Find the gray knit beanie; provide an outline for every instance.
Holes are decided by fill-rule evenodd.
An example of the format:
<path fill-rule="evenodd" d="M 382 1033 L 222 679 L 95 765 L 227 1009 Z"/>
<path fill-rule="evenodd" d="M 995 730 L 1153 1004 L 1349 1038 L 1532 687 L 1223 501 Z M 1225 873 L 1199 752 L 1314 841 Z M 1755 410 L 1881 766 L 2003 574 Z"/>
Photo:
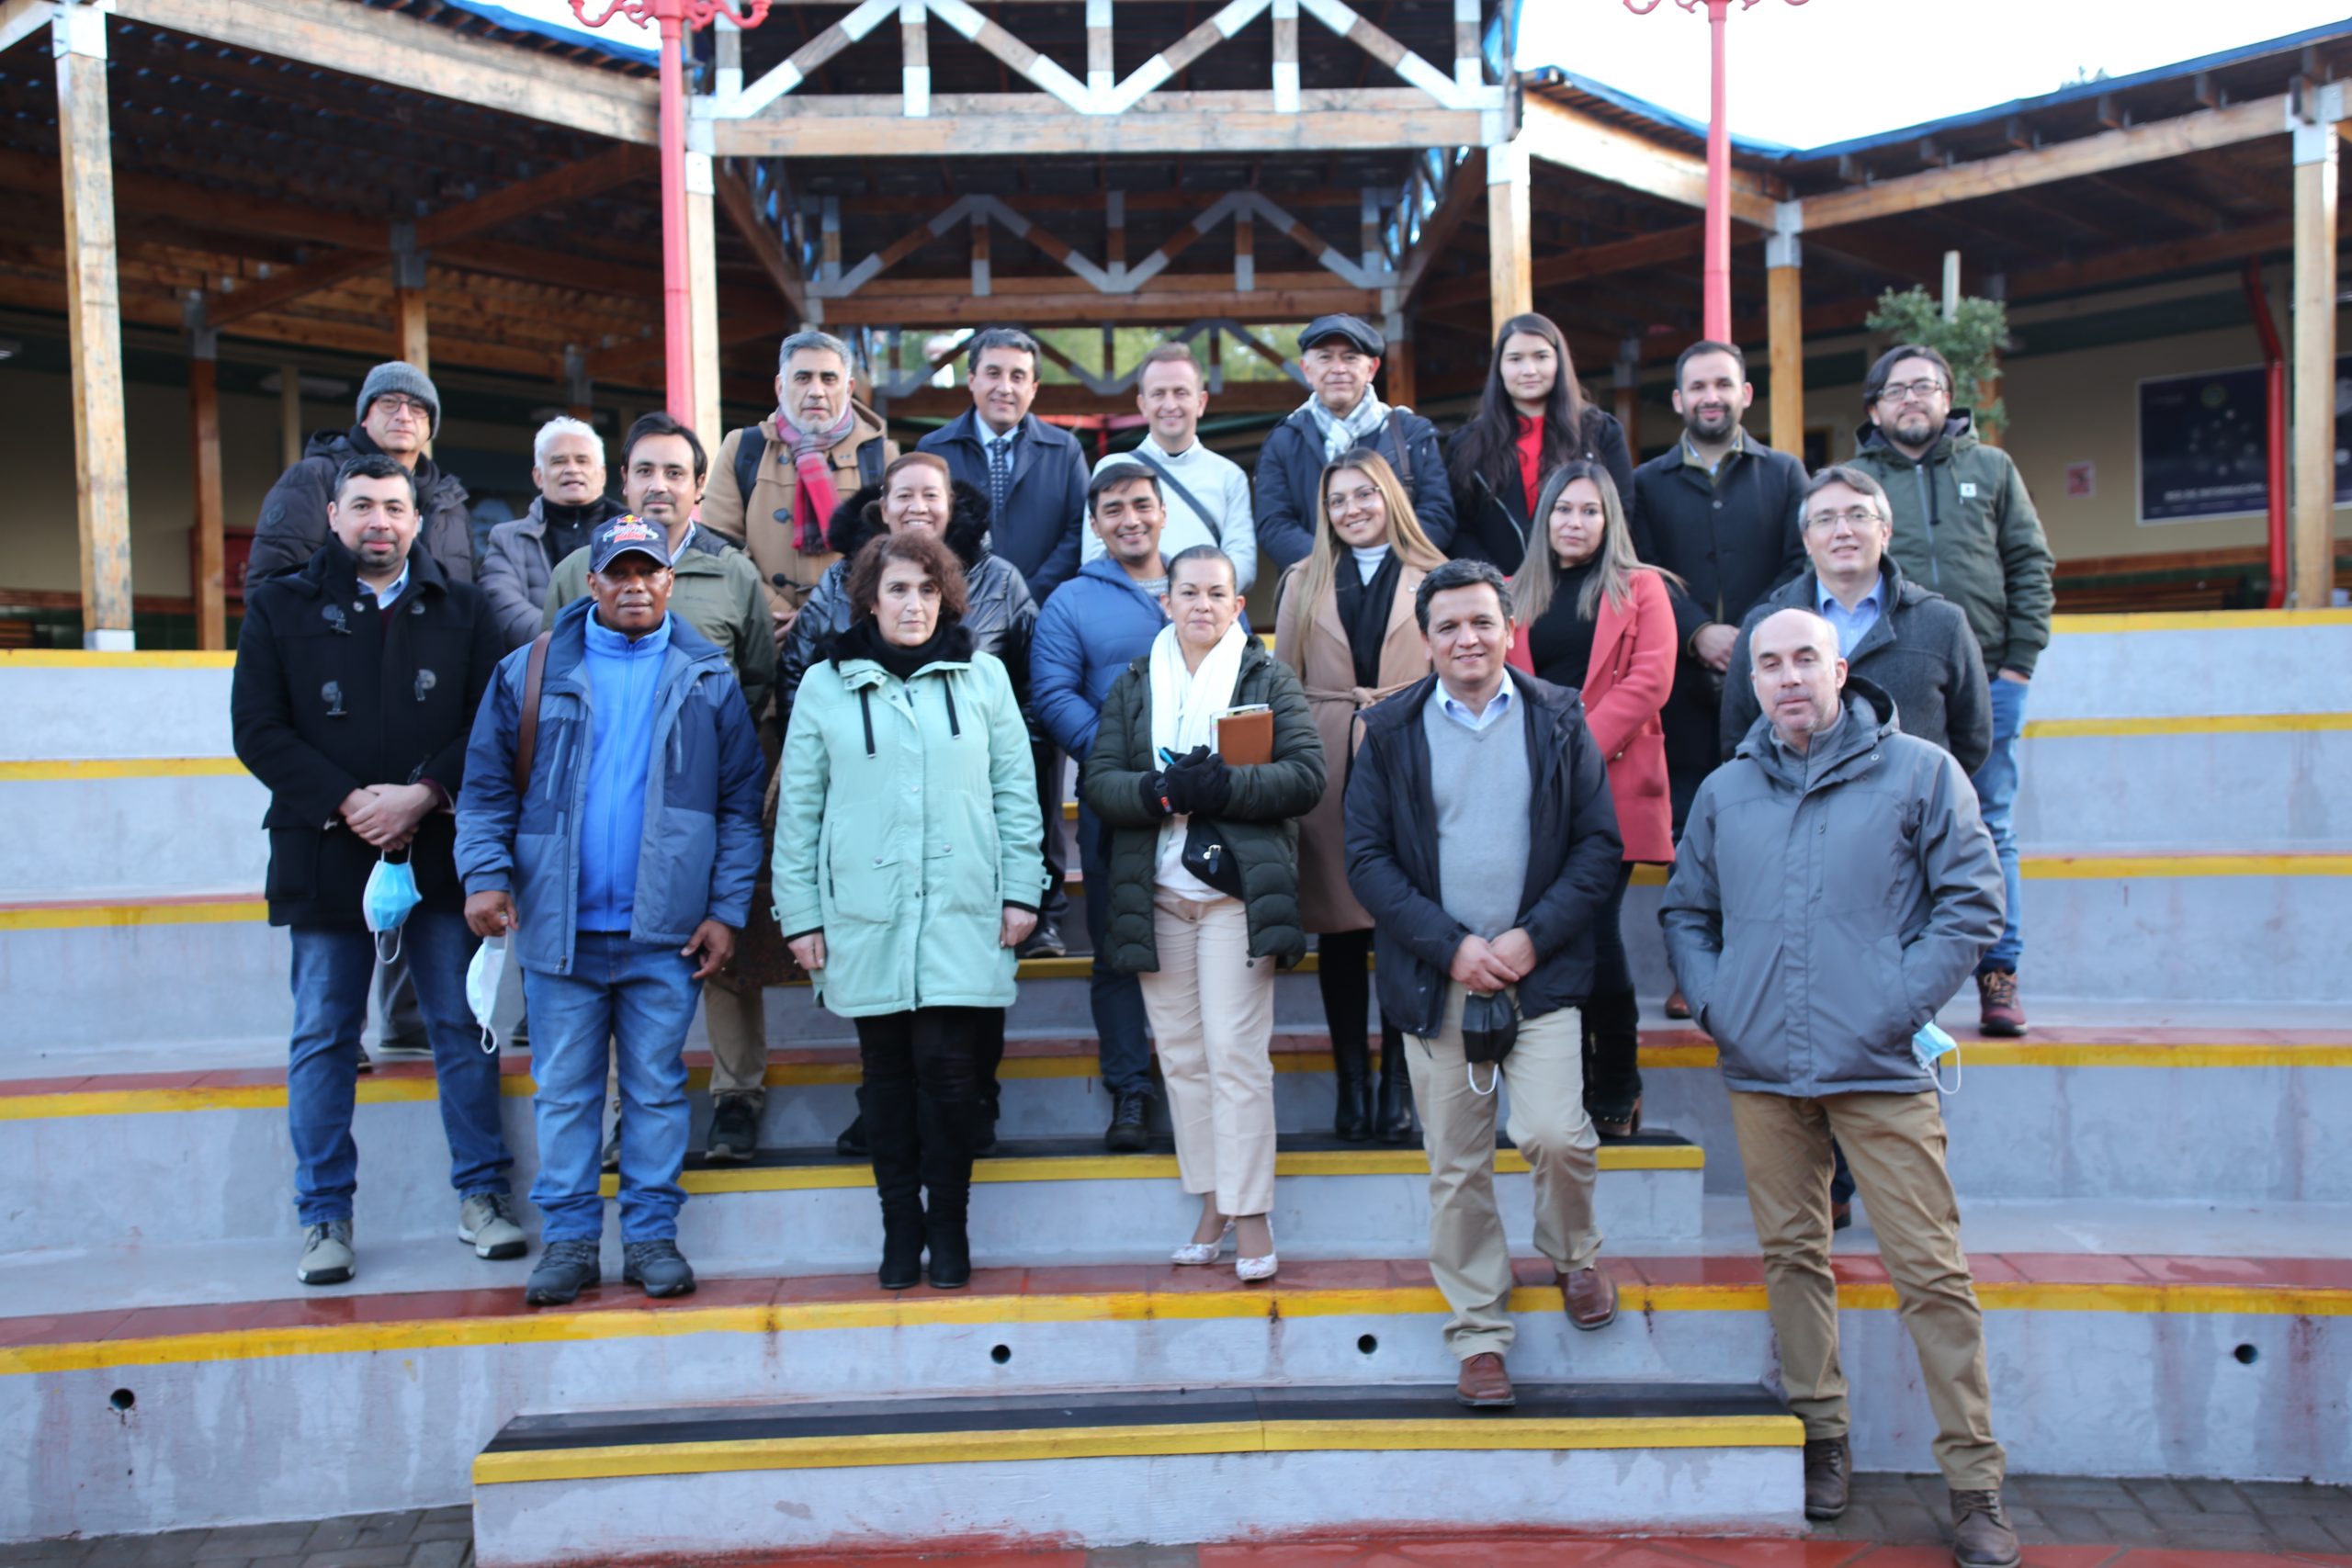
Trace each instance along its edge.
<path fill-rule="evenodd" d="M 363 423 L 371 404 L 379 396 L 395 392 L 424 402 L 428 411 L 428 438 L 436 434 L 442 410 L 437 392 L 429 378 L 415 367 L 404 361 L 396 360 L 377 365 L 368 373 L 357 397 L 356 416 Z"/>

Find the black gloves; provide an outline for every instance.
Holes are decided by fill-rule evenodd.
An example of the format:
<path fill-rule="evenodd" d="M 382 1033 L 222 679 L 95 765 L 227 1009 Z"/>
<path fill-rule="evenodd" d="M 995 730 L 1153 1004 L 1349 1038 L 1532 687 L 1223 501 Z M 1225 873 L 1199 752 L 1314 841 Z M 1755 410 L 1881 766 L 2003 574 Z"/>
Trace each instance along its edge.
<path fill-rule="evenodd" d="M 1154 820 L 1163 819 L 1173 814 L 1174 809 L 1168 796 L 1168 775 L 1164 773 L 1146 773 L 1139 779 L 1139 792 L 1144 810 Z"/>
<path fill-rule="evenodd" d="M 1223 757 L 1202 745 L 1170 765 L 1165 774 L 1165 796 L 1176 813 L 1202 813 L 1213 816 L 1226 808 L 1231 796 L 1231 775 Z"/>

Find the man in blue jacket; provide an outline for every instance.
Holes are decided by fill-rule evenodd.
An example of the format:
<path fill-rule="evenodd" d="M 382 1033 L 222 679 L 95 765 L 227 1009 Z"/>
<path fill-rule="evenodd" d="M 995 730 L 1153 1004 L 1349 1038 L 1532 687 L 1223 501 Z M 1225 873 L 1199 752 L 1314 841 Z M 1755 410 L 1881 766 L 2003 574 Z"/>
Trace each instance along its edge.
<path fill-rule="evenodd" d="M 1132 459 L 1110 463 L 1093 476 L 1087 492 L 1093 530 L 1106 547 L 1103 556 L 1088 563 L 1045 604 L 1033 635 L 1030 671 L 1033 715 L 1058 746 L 1082 763 L 1095 739 L 1102 703 L 1121 672 L 1148 650 L 1167 619 L 1164 599 L 1168 571 L 1159 546 L 1166 517 L 1158 478 L 1146 466 Z M 1104 1145 L 1113 1152 L 1141 1152 L 1146 1146 L 1150 1079 L 1147 1021 L 1138 980 L 1108 967 L 1105 830 L 1081 797 L 1078 828 L 1093 962 L 1090 1000 L 1100 1043 L 1102 1076 L 1114 1105 Z"/>
<path fill-rule="evenodd" d="M 619 1176 L 625 1280 L 659 1297 L 691 1292 L 695 1280 L 674 1238 L 690 1122 L 683 1048 L 703 980 L 724 966 L 746 921 L 760 856 L 764 762 L 742 693 L 719 649 L 667 612 L 673 580 L 665 531 L 630 514 L 601 525 L 590 543 L 590 597 L 568 604 L 556 618 L 537 672 L 529 646 L 503 659 L 473 727 L 456 852 L 469 927 L 482 938 L 508 937 L 522 967 L 532 1039 L 540 1169 L 532 1195 L 545 1216 L 545 1252 L 526 1290 L 529 1304 L 564 1304 L 601 1278 L 600 1129 L 609 1039 L 617 1054 L 624 1134 Z"/>
<path fill-rule="evenodd" d="M 1357 317 L 1340 314 L 1318 318 L 1299 333 L 1300 367 L 1311 394 L 1305 404 L 1268 433 L 1255 470 L 1253 507 L 1260 554 L 1279 570 L 1305 558 L 1312 548 L 1319 510 L 1319 480 L 1324 465 L 1357 448 L 1370 448 L 1386 459 L 1407 490 L 1421 529 L 1439 550 L 1450 550 L 1455 531 L 1453 498 L 1442 447 L 1434 424 L 1407 409 L 1387 405 L 1373 389 L 1386 345 L 1383 333 Z"/>
<path fill-rule="evenodd" d="M 1076 438 L 1030 413 L 1037 390 L 1038 345 L 1030 335 L 1015 328 L 991 327 L 976 333 L 967 347 L 967 384 L 974 409 L 922 438 L 917 448 L 945 458 L 952 477 L 990 497 L 989 549 L 1019 569 L 1038 605 L 1078 571 L 1089 484 L 1088 464 Z M 1037 927 L 1020 949 L 1021 957 L 1060 956 L 1067 951 L 1059 928 L 1068 909 L 1065 858 L 1059 833 L 1065 770 L 1060 749 L 1040 740 L 1033 749 L 1041 807 L 1046 823 L 1045 855 L 1049 880 Z"/>

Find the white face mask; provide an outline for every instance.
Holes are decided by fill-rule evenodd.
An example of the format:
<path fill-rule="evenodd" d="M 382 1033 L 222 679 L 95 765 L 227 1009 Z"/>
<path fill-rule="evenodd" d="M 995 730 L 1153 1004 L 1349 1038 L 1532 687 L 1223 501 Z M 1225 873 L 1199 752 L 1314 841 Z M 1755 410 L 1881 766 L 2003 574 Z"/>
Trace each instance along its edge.
<path fill-rule="evenodd" d="M 482 941 L 469 964 L 467 977 L 467 998 L 481 1033 L 482 1048 L 485 1054 L 495 1055 L 499 1046 L 492 1021 L 511 944 L 511 937 Z"/>

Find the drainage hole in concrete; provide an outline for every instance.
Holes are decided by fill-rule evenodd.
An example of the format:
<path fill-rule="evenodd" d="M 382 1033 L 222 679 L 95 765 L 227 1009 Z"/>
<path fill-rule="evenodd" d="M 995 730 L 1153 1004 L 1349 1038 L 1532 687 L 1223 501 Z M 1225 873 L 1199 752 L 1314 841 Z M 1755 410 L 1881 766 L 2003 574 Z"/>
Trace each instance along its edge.
<path fill-rule="evenodd" d="M 1009 1347 L 1001 1343 L 993 1347 L 989 1352 L 990 1359 L 995 1364 L 1003 1365 L 1009 1362 L 1012 1358 L 1012 1352 Z"/>
<path fill-rule="evenodd" d="M 1379 1349 L 1379 1342 L 1374 1335 L 1366 1334 L 1360 1337 L 1356 1343 L 1356 1347 L 1362 1354 L 1368 1356 L 1374 1354 Z"/>
<path fill-rule="evenodd" d="M 108 1398 L 112 1407 L 119 1412 L 128 1412 L 134 1407 L 136 1401 L 135 1393 L 131 1390 L 125 1388 L 117 1388 Z"/>
<path fill-rule="evenodd" d="M 2256 1362 L 2259 1358 L 2259 1352 L 2256 1347 L 2250 1344 L 2239 1344 L 2232 1354 L 2240 1364 L 2251 1366 Z"/>

